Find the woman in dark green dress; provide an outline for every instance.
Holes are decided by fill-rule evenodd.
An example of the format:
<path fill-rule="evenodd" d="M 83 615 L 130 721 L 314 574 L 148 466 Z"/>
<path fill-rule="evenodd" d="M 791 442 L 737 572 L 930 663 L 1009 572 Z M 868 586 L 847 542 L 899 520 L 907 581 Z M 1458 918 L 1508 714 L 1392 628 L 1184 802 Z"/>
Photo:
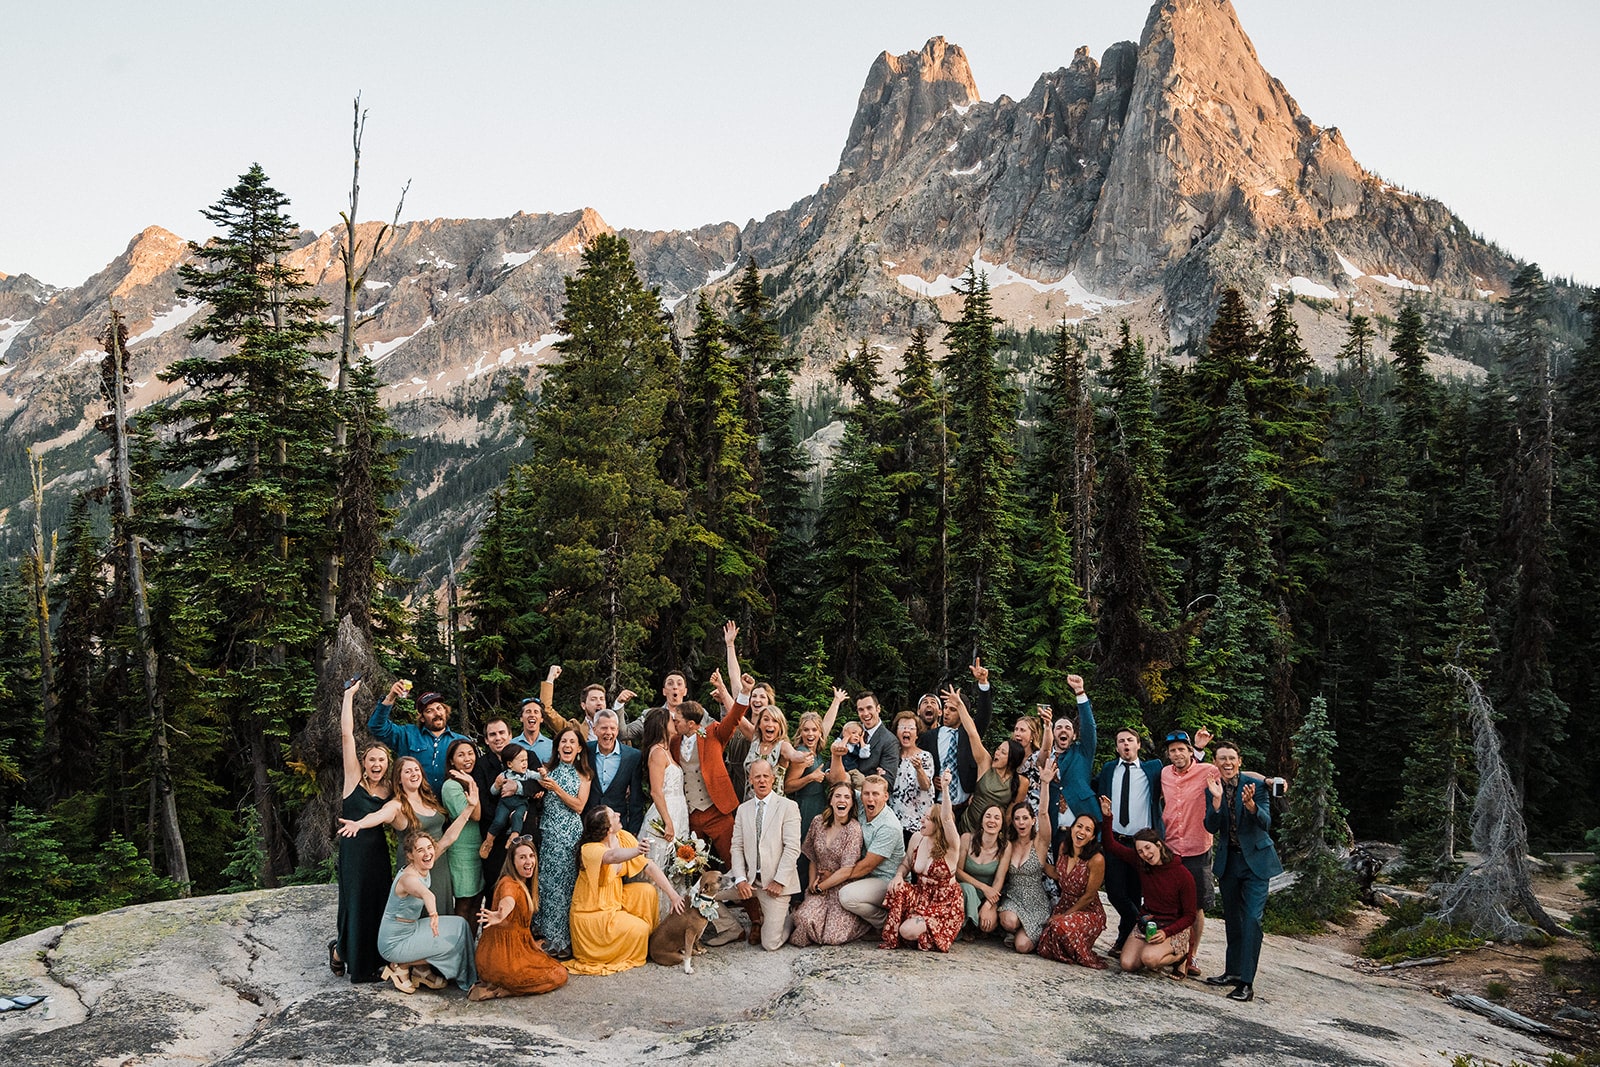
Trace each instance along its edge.
<path fill-rule="evenodd" d="M 330 947 L 330 963 L 336 975 L 348 971 L 352 983 L 377 981 L 384 963 L 377 948 L 378 932 L 388 898 L 392 872 L 384 828 L 377 826 L 361 830 L 353 837 L 339 839 L 337 937 Z M 344 774 L 341 816 L 356 822 L 381 810 L 394 792 L 388 748 L 374 741 L 358 752 L 354 734 L 353 701 L 360 687 L 359 681 L 345 690 L 341 713 L 341 725 Z"/>

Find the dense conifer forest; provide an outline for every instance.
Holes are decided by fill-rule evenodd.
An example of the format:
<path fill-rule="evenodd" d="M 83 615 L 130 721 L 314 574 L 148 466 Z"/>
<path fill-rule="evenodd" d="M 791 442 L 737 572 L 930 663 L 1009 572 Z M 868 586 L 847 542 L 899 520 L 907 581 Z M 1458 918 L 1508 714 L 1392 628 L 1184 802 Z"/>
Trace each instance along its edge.
<path fill-rule="evenodd" d="M 739 622 L 742 653 L 790 716 L 827 705 L 831 685 L 873 689 L 894 708 L 962 677 L 976 655 L 993 673 L 1004 712 L 1071 703 L 1066 673 L 1086 675 L 1102 723 L 1135 725 L 1148 737 L 1203 726 L 1242 745 L 1249 768 L 1294 779 L 1303 760 L 1357 837 L 1402 841 L 1420 869 L 1444 870 L 1462 845 L 1475 782 L 1466 702 L 1450 666 L 1464 668 L 1491 695 L 1534 847 L 1576 846 L 1600 820 L 1600 706 L 1600 302 L 1591 296 L 1577 332 L 1554 328 L 1548 283 L 1530 264 L 1485 327 L 1487 372 L 1470 380 L 1431 377 L 1426 354 L 1457 327 L 1414 296 L 1390 323 L 1347 311 L 1346 341 L 1331 373 L 1313 365 L 1282 293 L 1260 321 L 1240 292 L 1221 292 L 1212 325 L 1179 364 L 1115 320 L 1018 335 L 995 317 L 985 277 L 968 272 L 957 318 L 915 338 L 892 372 L 868 343 L 839 353 L 829 389 L 801 398 L 783 323 L 758 264 L 675 324 L 617 236 L 595 237 L 566 286 L 560 361 L 531 389 L 511 380 L 502 397 L 521 435 L 502 484 L 468 488 L 489 503 L 487 518 L 444 596 L 404 582 L 392 568 L 414 549 L 393 535 L 400 489 L 428 475 L 429 444 L 408 453 L 388 426 L 374 369 L 346 342 L 336 388 L 316 367 L 339 345 L 305 282 L 278 264 L 297 233 L 284 196 L 254 167 L 206 213 L 223 232 L 185 269 L 183 294 L 207 303 L 189 335 L 208 344 L 164 372 L 187 387 L 177 402 L 124 417 L 126 330 L 106 323 L 104 445 L 126 460 L 58 515 L 40 507 L 30 546 L 0 585 L 0 938 L 84 912 L 165 895 L 328 879 L 328 833 L 303 824 L 322 764 L 318 685 L 339 620 L 348 617 L 390 673 L 450 695 L 454 726 L 469 732 L 517 705 L 560 662 L 562 707 L 592 682 L 654 698 L 664 671 L 682 669 L 697 697 L 720 660 L 722 621 Z M 803 438 L 837 416 L 844 432 L 820 472 Z M 7 442 L 0 462 L 32 462 Z"/>

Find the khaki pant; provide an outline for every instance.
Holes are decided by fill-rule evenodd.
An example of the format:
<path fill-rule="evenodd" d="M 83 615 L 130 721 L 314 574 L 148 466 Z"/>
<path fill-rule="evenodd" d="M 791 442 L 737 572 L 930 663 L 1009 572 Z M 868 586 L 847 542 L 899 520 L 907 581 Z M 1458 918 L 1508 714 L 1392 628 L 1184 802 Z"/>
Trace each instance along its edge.
<path fill-rule="evenodd" d="M 792 929 L 792 922 L 790 908 L 791 896 L 787 894 L 775 898 L 759 887 L 752 885 L 754 894 L 751 899 L 757 906 L 761 915 L 759 928 L 761 946 L 764 950 L 773 951 L 783 946 L 787 941 Z"/>
<path fill-rule="evenodd" d="M 869 876 L 845 884 L 839 888 L 839 902 L 845 910 L 863 919 L 875 928 L 882 928 L 888 913 L 883 904 L 889 883 L 887 879 Z"/>

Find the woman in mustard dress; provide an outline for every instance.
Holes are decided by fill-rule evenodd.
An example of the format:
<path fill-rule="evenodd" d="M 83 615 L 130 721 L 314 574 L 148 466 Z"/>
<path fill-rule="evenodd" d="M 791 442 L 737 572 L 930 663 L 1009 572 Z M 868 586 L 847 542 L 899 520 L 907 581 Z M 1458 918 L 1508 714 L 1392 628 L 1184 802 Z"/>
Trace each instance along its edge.
<path fill-rule="evenodd" d="M 641 882 L 625 883 L 622 879 L 642 873 L 666 896 L 673 912 L 681 914 L 686 904 L 661 869 L 646 857 L 647 849 L 621 827 L 620 816 L 604 805 L 584 816 L 583 831 L 578 848 L 578 871 L 570 911 L 571 958 L 566 970 L 578 975 L 607 975 L 642 965 L 648 960 L 648 940 L 657 920 L 658 902 L 657 890 Z"/>

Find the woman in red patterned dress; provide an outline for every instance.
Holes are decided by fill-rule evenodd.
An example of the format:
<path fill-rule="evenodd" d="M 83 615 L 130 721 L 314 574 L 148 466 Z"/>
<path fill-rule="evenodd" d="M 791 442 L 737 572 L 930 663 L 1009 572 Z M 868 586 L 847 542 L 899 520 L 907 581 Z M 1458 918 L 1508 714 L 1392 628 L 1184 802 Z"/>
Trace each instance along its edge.
<path fill-rule="evenodd" d="M 936 782 L 942 800 L 909 841 L 905 858 L 887 890 L 884 905 L 889 911 L 883 926 L 880 948 L 896 949 L 902 941 L 915 942 L 919 949 L 948 952 L 965 922 L 965 899 L 953 872 L 959 840 L 949 792 L 950 771 L 945 771 Z M 916 872 L 916 883 L 907 882 L 908 870 Z"/>
<path fill-rule="evenodd" d="M 1106 964 L 1093 950 L 1094 943 L 1106 927 L 1105 911 L 1098 895 L 1104 878 L 1105 861 L 1096 838 L 1098 826 L 1094 818 L 1086 812 L 1075 819 L 1055 865 L 1060 894 L 1058 902 L 1039 939 L 1038 955 L 1066 963 L 1076 963 L 1095 969 L 1106 969 Z"/>

